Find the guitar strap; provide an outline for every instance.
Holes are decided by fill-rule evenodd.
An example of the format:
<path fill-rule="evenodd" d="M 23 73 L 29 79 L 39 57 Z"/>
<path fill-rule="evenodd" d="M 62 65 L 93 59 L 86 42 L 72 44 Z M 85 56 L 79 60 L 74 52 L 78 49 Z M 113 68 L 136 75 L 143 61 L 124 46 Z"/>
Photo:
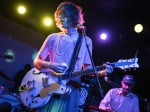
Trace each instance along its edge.
<path fill-rule="evenodd" d="M 79 36 L 75 47 L 74 50 L 71 60 L 70 65 L 66 72 L 68 75 L 64 76 L 65 77 L 69 79 L 70 79 L 71 73 L 74 69 L 77 57 L 78 57 L 78 53 L 79 53 L 82 42 L 83 39 L 81 34 L 79 32 Z M 64 95 L 62 99 L 61 106 L 60 104 L 59 111 L 61 109 L 63 101 L 68 99 L 70 97 L 68 95 L 62 94 Z M 70 80 L 68 84 L 67 82 L 67 86 L 70 82 Z M 67 89 L 67 88 L 66 87 L 66 89 Z"/>
<path fill-rule="evenodd" d="M 69 68 L 67 68 L 69 69 L 65 72 L 68 73 L 69 76 L 71 72 L 73 72 L 76 62 L 78 55 L 78 54 L 80 50 L 81 44 L 83 39 L 82 34 L 79 33 L 79 37 L 76 44 L 72 57 Z M 68 78 L 70 77 L 68 76 L 67 76 Z"/>

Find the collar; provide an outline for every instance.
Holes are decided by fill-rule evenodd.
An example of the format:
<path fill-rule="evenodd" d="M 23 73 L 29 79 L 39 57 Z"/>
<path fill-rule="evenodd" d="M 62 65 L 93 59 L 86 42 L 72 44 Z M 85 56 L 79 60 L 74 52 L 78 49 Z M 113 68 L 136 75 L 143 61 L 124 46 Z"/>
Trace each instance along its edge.
<path fill-rule="evenodd" d="M 119 88 L 117 94 L 119 94 L 119 95 L 123 94 L 122 89 L 123 88 Z M 128 95 L 124 96 L 126 97 L 130 97 L 132 100 L 133 98 L 131 91 L 130 93 L 129 91 Z"/>
<path fill-rule="evenodd" d="M 77 35 L 79 33 L 76 31 L 74 32 L 69 33 L 65 32 L 58 32 L 62 35 L 60 36 L 64 36 L 69 35 L 67 36 Z"/>

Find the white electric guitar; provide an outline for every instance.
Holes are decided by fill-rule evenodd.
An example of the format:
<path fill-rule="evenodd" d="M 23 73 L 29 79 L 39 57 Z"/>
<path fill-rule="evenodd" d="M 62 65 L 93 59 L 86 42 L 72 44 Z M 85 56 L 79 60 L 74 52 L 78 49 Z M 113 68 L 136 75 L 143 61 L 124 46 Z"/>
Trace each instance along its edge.
<path fill-rule="evenodd" d="M 71 88 L 69 88 L 66 84 L 68 81 L 68 77 L 63 77 L 67 75 L 65 73 L 61 76 L 51 76 L 53 75 L 46 73 L 48 72 L 42 72 L 35 68 L 32 68 L 25 76 L 22 81 L 20 88 L 20 96 L 22 103 L 26 106 L 30 108 L 39 108 L 45 105 L 50 99 L 54 94 L 62 94 L 69 93 L 71 92 Z M 140 66 L 137 64 L 138 58 L 134 58 L 132 59 L 124 60 L 120 59 L 118 62 L 112 63 L 111 64 L 112 67 L 115 68 L 120 68 L 123 70 L 127 69 L 128 68 L 137 68 Z M 83 70 L 75 72 L 70 73 L 71 77 L 77 77 L 91 74 L 95 73 L 93 69 L 89 69 L 87 70 Z M 102 66 L 96 66 L 96 71 L 100 71 L 104 69 L 103 68 Z"/>

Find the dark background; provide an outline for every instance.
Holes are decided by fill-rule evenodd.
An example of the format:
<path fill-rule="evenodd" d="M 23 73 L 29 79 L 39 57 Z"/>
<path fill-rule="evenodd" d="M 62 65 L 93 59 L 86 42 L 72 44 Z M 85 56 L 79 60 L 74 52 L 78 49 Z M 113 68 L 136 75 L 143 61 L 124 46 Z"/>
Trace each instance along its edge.
<path fill-rule="evenodd" d="M 132 68 L 126 71 L 115 68 L 113 73 L 109 75 L 109 79 L 116 83 L 120 85 L 120 81 L 125 74 L 130 74 L 134 76 L 136 80 L 136 84 L 133 90 L 136 94 L 141 96 L 149 100 L 150 96 L 149 88 L 150 82 L 149 83 L 150 77 L 150 36 L 149 32 L 150 20 L 150 0 L 70 0 L 70 1 L 82 7 L 85 19 L 86 33 L 93 41 L 93 59 L 96 66 L 102 64 L 107 61 L 112 62 L 116 62 L 120 59 L 129 59 L 134 57 L 138 50 L 138 55 L 137 53 L 139 67 L 135 72 Z M 0 0 L 0 10 L 3 15 L 8 19 L 18 24 L 20 24 L 27 28 L 32 30 L 46 37 L 50 34 L 59 31 L 54 22 L 51 27 L 46 27 L 42 26 L 41 19 L 42 15 L 49 15 L 54 21 L 54 12 L 59 4 L 66 0 Z M 15 39 L 35 48 L 38 49 L 40 48 L 45 38 L 38 38 L 33 42 L 29 37 L 21 38 L 16 36 Z M 24 4 L 27 8 L 27 13 L 24 15 L 19 15 L 16 10 L 16 7 L 21 4 Z M 104 94 L 112 87 L 104 81 L 103 77 L 99 77 L 104 93 Z M 142 33 L 138 34 L 134 32 L 134 26 L 140 22 L 144 26 L 144 30 Z M 108 41 L 102 42 L 99 38 L 99 34 L 103 31 L 107 31 L 109 35 L 108 36 Z M 140 100 L 140 108 L 142 112 L 148 111 L 144 109 L 147 105 L 146 101 Z M 100 97 L 100 93 L 96 90 L 94 90 L 93 95 Z M 92 77 L 86 76 L 87 79 Z"/>

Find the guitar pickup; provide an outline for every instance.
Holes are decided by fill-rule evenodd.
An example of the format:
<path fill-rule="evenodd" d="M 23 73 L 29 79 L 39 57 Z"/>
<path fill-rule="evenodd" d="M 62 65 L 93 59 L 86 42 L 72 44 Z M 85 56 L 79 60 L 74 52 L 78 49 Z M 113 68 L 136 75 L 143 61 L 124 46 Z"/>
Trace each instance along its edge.
<path fill-rule="evenodd" d="M 48 82 L 48 77 L 44 77 L 43 79 L 42 77 L 43 87 L 49 87 L 50 84 Z"/>

